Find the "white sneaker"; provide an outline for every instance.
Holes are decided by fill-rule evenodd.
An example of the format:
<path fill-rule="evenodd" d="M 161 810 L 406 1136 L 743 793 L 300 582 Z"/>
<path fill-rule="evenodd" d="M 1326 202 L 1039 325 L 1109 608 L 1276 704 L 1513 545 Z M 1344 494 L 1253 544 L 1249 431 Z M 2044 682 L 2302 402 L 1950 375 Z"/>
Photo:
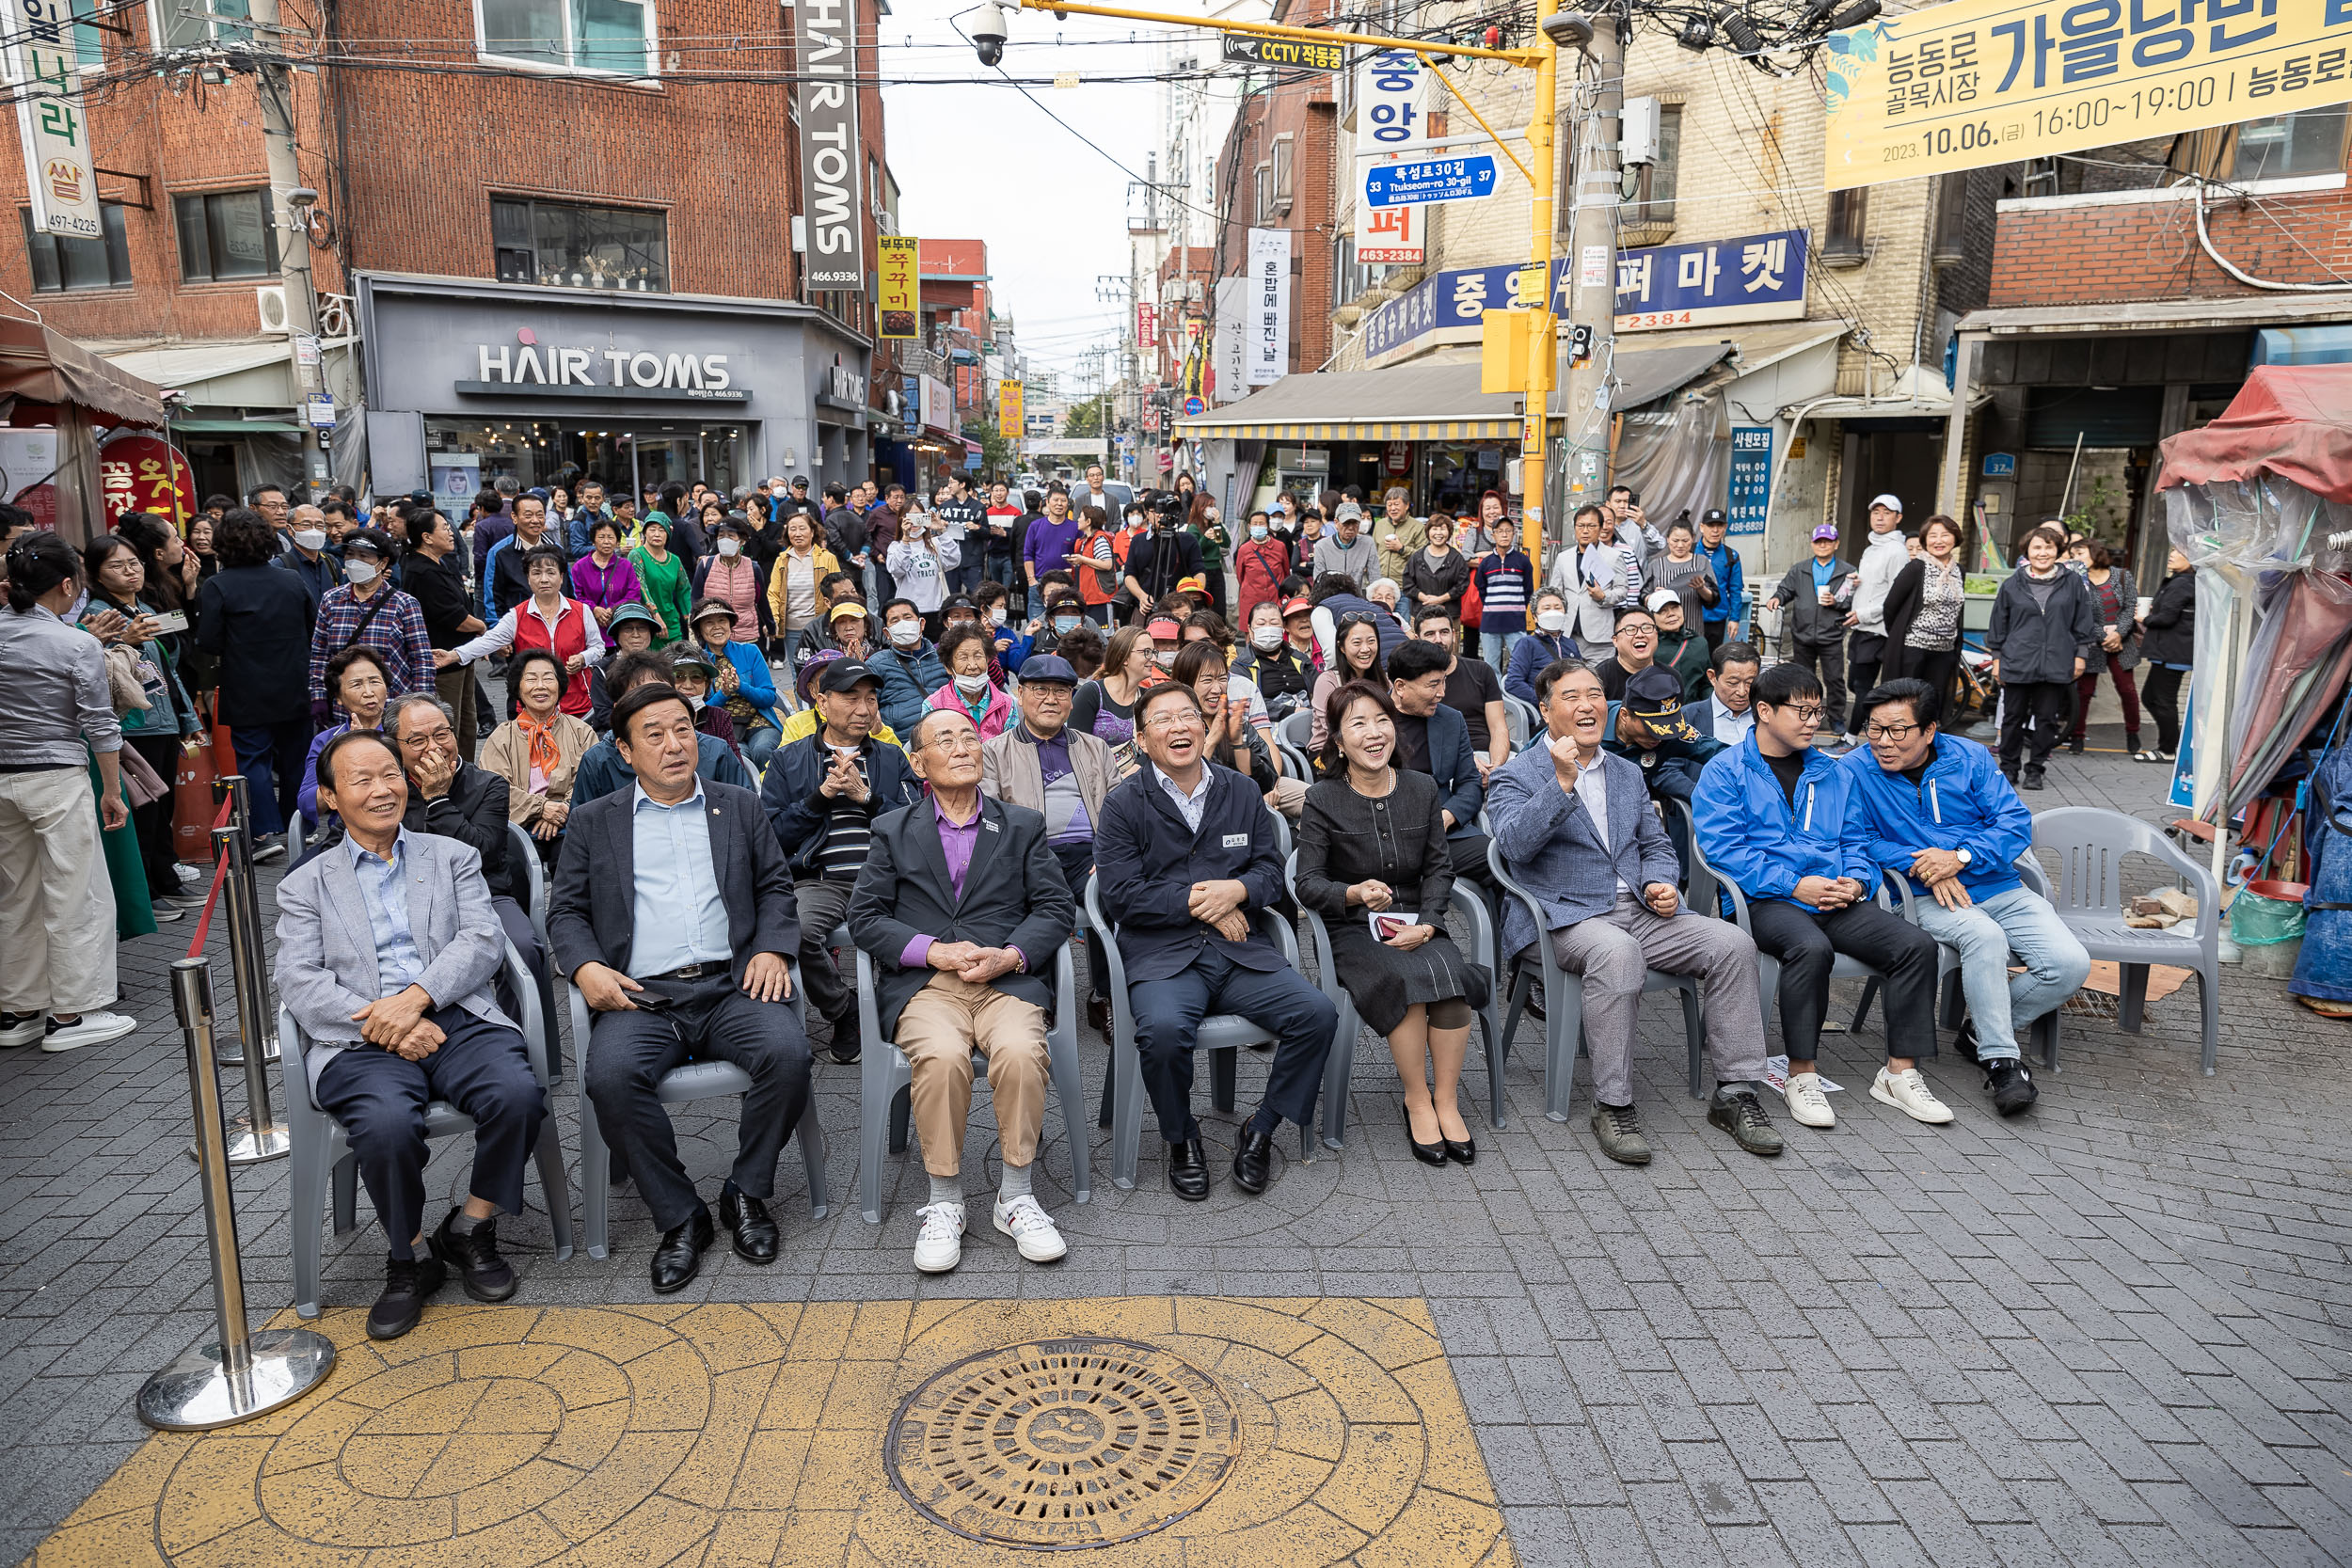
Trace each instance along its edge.
<path fill-rule="evenodd" d="M 105 1012 L 85 1012 L 73 1024 L 59 1026 L 53 1020 L 40 1047 L 44 1052 L 54 1053 L 66 1052 L 87 1045 L 107 1043 L 130 1033 L 137 1026 L 136 1021 L 130 1017 Z"/>
<path fill-rule="evenodd" d="M 1052 1220 L 1033 1196 L 1024 1194 L 1008 1201 L 1000 1196 L 993 1205 L 993 1221 L 996 1230 L 1013 1239 L 1022 1257 L 1030 1262 L 1044 1263 L 1059 1260 L 1067 1253 L 1067 1244 Z"/>
<path fill-rule="evenodd" d="M 1896 1107 L 1920 1122 L 1933 1124 L 1950 1123 L 1956 1115 L 1935 1097 L 1915 1067 L 1896 1074 L 1882 1066 L 1875 1078 L 1870 1092 L 1873 1099 Z"/>
<path fill-rule="evenodd" d="M 922 1222 L 914 1248 L 914 1260 L 919 1272 L 937 1274 L 953 1270 L 960 1263 L 961 1240 L 965 1227 L 965 1210 L 961 1204 L 936 1203 L 925 1206 L 918 1212 Z"/>
<path fill-rule="evenodd" d="M 201 887 L 210 882 L 211 873 L 210 868 L 200 869 L 184 863 L 175 863 L 173 869 L 182 887 Z"/>
<path fill-rule="evenodd" d="M 1791 1117 L 1799 1124 L 1809 1128 L 1825 1129 L 1835 1126 L 1836 1116 L 1820 1086 L 1818 1072 L 1790 1073 L 1786 1084 L 1785 1094 Z"/>
<path fill-rule="evenodd" d="M 0 1048 L 16 1047 L 33 1043 L 41 1039 L 45 1031 L 46 1014 L 36 1011 L 25 1015 L 8 1015 L 16 1018 L 16 1022 L 0 1026 Z"/>

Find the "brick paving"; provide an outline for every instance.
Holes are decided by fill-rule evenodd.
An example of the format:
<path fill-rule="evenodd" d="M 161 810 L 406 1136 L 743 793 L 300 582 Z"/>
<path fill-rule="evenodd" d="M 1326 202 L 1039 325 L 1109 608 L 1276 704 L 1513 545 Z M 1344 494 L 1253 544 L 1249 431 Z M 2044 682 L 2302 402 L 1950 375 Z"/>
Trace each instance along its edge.
<path fill-rule="evenodd" d="M 2352 1560 L 2352 1099 L 2340 1065 L 2352 1035 L 2292 1004 L 2280 982 L 2224 970 L 2219 1076 L 2198 1073 L 2195 982 L 2151 1006 L 2144 1035 L 2069 1017 L 2061 1063 L 2030 1117 L 2006 1124 L 1990 1113 L 1973 1069 L 1947 1053 L 1926 1069 L 1959 1121 L 1927 1129 L 1867 1099 L 1878 1036 L 1824 1044 L 1841 1124 L 1824 1134 L 1795 1129 L 1776 1163 L 1740 1155 L 1684 1093 L 1678 1022 L 1659 998 L 1645 1009 L 1639 1098 L 1659 1158 L 1640 1171 L 1600 1158 L 1586 1129 L 1587 1082 L 1565 1126 L 1543 1117 L 1536 1028 L 1523 1024 L 1501 1133 L 1472 1115 L 1479 1164 L 1433 1171 L 1410 1160 L 1379 1041 L 1360 1041 L 1347 1151 L 1287 1166 L 1266 1197 L 1174 1201 L 1149 1148 L 1136 1191 L 1116 1191 L 1098 1133 L 1094 1202 L 1068 1202 L 1069 1152 L 1051 1111 L 1040 1189 L 1073 1243 L 1066 1264 L 1038 1270 L 977 1233 L 956 1275 L 922 1279 L 907 1260 L 924 1176 L 912 1156 L 893 1161 L 884 1225 L 867 1227 L 853 1199 L 857 1069 L 819 1063 L 834 1212 L 812 1223 L 793 1150 L 780 1166 L 784 1256 L 764 1271 L 715 1251 L 687 1301 L 1206 1295 L 1424 1297 L 1469 1408 L 1520 1561 L 1534 1563 L 2310 1564 Z M 164 977 L 192 929 L 185 922 L 124 949 L 126 999 L 147 1026 L 119 1044 L 54 1057 L 19 1050 L 0 1058 L 0 1561 L 26 1554 L 143 1441 L 130 1401 L 144 1378 L 206 1332 L 210 1302 L 181 1055 Z M 632 1190 L 616 1196 L 613 1259 L 553 1262 L 544 1213 L 508 1224 L 529 1303 L 644 1302 L 651 1225 Z M 258 1316 L 291 1301 L 283 1163 L 237 1177 L 247 1291 Z M 2039 805 L 2113 803 L 2160 820 L 2158 771 L 2097 753 L 2056 760 Z M 328 1246 L 329 1308 L 365 1307 L 380 1280 L 381 1241 L 371 1227 Z M 689 1107 L 679 1118 L 690 1163 L 715 1190 L 729 1127 Z M 994 1178 L 985 1104 L 976 1114 L 967 1184 Z M 463 1152 L 437 1161 L 433 1179 L 454 1191 L 466 1177 Z M 570 1086 L 557 1096 L 567 1148 L 578 1148 Z M 1081 1035 L 1090 1085 L 1099 1085 L 1103 1046 Z M 227 957 L 215 931 L 215 990 L 227 1007 Z M 1474 1048 L 1466 1090 L 1484 1103 L 1483 1056 Z"/>

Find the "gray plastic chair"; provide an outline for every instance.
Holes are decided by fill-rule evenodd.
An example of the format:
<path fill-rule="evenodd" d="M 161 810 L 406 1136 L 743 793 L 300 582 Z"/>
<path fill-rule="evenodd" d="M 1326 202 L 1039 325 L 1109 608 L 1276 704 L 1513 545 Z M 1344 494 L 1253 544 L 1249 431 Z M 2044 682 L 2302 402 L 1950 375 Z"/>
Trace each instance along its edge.
<path fill-rule="evenodd" d="M 1748 900 L 1737 884 L 1721 876 L 1707 860 L 1694 831 L 1690 840 L 1692 861 L 1690 900 L 1693 908 L 1709 914 L 1720 912 L 1719 892 L 1730 899 L 1733 919 L 1742 932 L 1754 937 Z M 1830 975 L 1831 980 L 1861 980 L 1866 988 L 1848 1033 L 1857 1035 L 1862 1031 L 1873 999 L 1885 980 L 1880 972 L 1844 954 L 1835 955 Z M 1762 1026 L 1769 1036 L 1782 966 L 1780 958 L 1757 950 Z M 1893 911 L 1883 874 L 1875 896 L 1882 908 Z M 1931 1038 L 1920 1055 L 1931 1057 L 1938 1053 L 1938 1043 Z"/>
<path fill-rule="evenodd" d="M 1965 990 L 1958 978 L 1963 960 L 1957 948 L 1939 942 L 1938 963 L 1939 1022 L 1942 1027 L 1957 1030 L 1964 1020 Z M 2033 1040 L 2041 1050 L 2045 1069 L 2054 1073 L 2059 1070 L 2056 1063 L 2058 1010 L 2054 1009 L 2031 1024 Z M 1908 878 L 1889 870 L 1884 880 L 1897 894 L 1902 917 L 1915 925 L 1920 900 L 1910 887 Z M 2046 879 L 2038 862 L 2029 853 L 2019 857 L 2015 864 L 2026 887 L 2047 899 Z"/>
<path fill-rule="evenodd" d="M 1513 755 L 1526 748 L 1533 736 L 1543 728 L 1537 708 L 1519 698 L 1505 692 L 1503 699 Z"/>
<path fill-rule="evenodd" d="M 1282 738 L 1278 731 L 1275 744 L 1279 757 L 1287 761 L 1293 776 L 1311 784 L 1317 781 L 1311 761 L 1305 751 Z"/>
<path fill-rule="evenodd" d="M 511 821 L 507 825 L 510 861 L 517 861 L 525 869 L 528 900 L 526 910 L 544 954 L 552 953 L 548 926 L 548 892 L 545 867 L 538 851 L 538 843 L 526 829 Z"/>
<path fill-rule="evenodd" d="M 2120 1027 L 2138 1034 L 2143 1022 L 2150 965 L 2167 964 L 2193 971 L 2199 978 L 2201 1005 L 2201 1071 L 2215 1073 L 2217 1054 L 2220 899 L 2210 871 L 2145 821 L 2101 808 L 2061 807 L 2035 815 L 2034 847 L 2057 852 L 2060 862 L 2055 887 L 2037 863 L 2026 881 L 2047 898 L 2093 959 L 2117 962 L 2121 968 Z M 2200 909 L 2192 930 L 2127 927 L 2122 873 L 2123 857 L 2136 852 L 2158 860 L 2188 883 Z M 2044 1041 L 2045 1064 L 2056 1067 L 2056 1029 Z"/>
<path fill-rule="evenodd" d="M 568 1006 L 581 1081 L 578 1099 L 581 1148 L 582 1214 L 586 1246 L 591 1258 L 608 1257 L 611 1159 L 586 1084 L 591 1034 L 591 1012 L 580 990 L 560 977 L 555 984 L 569 994 Z M 742 1095 L 752 1087 L 749 1074 L 739 1067 L 725 1061 L 691 1061 L 666 1074 L 656 1087 L 657 1099 L 665 1105 Z M 818 1116 L 818 1097 L 813 1083 L 801 1118 L 794 1131 L 803 1153 L 813 1219 L 823 1219 L 829 1212 L 825 1140 Z M 792 978 L 792 1005 L 804 1024 L 805 1002 L 797 961 L 787 964 Z"/>
<path fill-rule="evenodd" d="M 1304 755 L 1311 752 L 1312 713 L 1309 706 L 1305 703 L 1276 724 L 1276 736 L 1286 745 Z"/>
<path fill-rule="evenodd" d="M 342 1126 L 313 1101 L 307 1068 L 308 1038 L 289 1010 L 279 1007 L 278 1037 L 286 1045 L 286 1116 L 290 1137 L 290 1199 L 292 1264 L 295 1310 L 305 1320 L 319 1317 L 324 1243 L 318 1218 L 332 1191 L 333 1221 L 338 1237 L 357 1229 L 358 1165 Z M 574 1250 L 572 1213 L 558 1126 L 551 1094 L 533 1156 L 549 1213 L 558 1261 L 569 1259 Z M 517 951 L 505 942 L 504 965 L 522 1009 L 521 1031 L 533 1076 L 546 1092 L 549 1083 L 545 1020 L 539 1014 L 536 990 Z M 453 1105 L 436 1099 L 425 1106 L 426 1135 L 436 1140 L 472 1132 L 475 1122 Z"/>
<path fill-rule="evenodd" d="M 1103 935 L 1109 973 L 1106 986 L 1112 1004 L 1111 1059 L 1108 1069 L 1112 1118 L 1113 1184 L 1125 1191 L 1135 1188 L 1146 1101 L 1128 983 L 1115 927 L 1100 907 L 1097 878 L 1089 876 L 1084 904 L 1088 918 Z M 1196 1053 L 1206 1051 L 1211 1056 L 1212 1099 L 1216 1110 L 1230 1115 L 1235 1110 L 1238 1047 L 1278 1043 L 1273 1034 L 1241 1015 L 1210 1014 L 1201 1020 L 1196 1035 Z M 1256 918 L 1295 971 L 1299 960 L 1295 934 L 1289 923 L 1269 911 L 1257 911 Z M 1301 1161 L 1311 1162 L 1314 1136 L 1311 1129 L 1300 1129 Z M 1286 833 L 1283 853 L 1288 854 Z"/>
<path fill-rule="evenodd" d="M 911 1107 L 911 1063 L 898 1045 L 881 1040 L 871 956 L 858 948 L 856 965 L 862 1056 L 859 1189 L 863 1217 L 870 1225 L 882 1224 L 882 1170 L 884 1152 L 902 1153 L 908 1148 Z M 1055 974 L 1056 1015 L 1048 1033 L 1049 1076 L 1061 1110 L 1073 1164 L 1073 1199 L 1081 1205 L 1091 1201 L 1090 1130 L 1086 1124 L 1086 1103 L 1076 1042 L 1078 1011 L 1074 992 L 1074 965 L 1068 941 L 1057 943 Z M 977 1078 L 986 1081 L 987 1057 L 977 1050 L 972 1055 Z M 854 946 L 845 927 L 835 931 L 835 946 Z"/>
<path fill-rule="evenodd" d="M 1512 982 L 1502 1038 L 1502 1053 L 1505 1062 L 1524 1003 L 1539 976 L 1545 988 L 1547 1018 L 1545 1079 L 1546 1115 L 1550 1120 L 1565 1122 L 1571 1097 L 1575 1058 L 1583 1052 L 1582 1024 L 1583 977 L 1560 967 L 1547 936 L 1548 921 L 1536 898 L 1508 875 L 1499 843 L 1488 838 L 1489 866 L 1505 894 L 1521 901 L 1532 917 L 1538 937 L 1530 946 L 1539 961 L 1537 970 L 1519 969 Z M 1680 993 L 1688 1047 L 1689 1093 L 1695 1099 L 1702 1096 L 1701 1069 L 1703 1029 L 1698 982 L 1694 976 L 1672 974 L 1652 968 L 1646 972 L 1643 993 L 1673 991 Z M 1502 1125 L 1502 1078 L 1499 1064 L 1490 1064 L 1492 1118 L 1498 1127 Z"/>

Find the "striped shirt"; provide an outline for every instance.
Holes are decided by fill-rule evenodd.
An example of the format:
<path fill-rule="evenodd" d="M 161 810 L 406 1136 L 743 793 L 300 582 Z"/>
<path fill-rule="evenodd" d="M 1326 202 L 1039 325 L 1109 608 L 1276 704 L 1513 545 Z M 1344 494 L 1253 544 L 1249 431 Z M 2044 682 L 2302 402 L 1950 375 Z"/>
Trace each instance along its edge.
<path fill-rule="evenodd" d="M 855 882 L 870 852 L 872 802 L 861 803 L 845 796 L 836 798 L 826 826 L 824 844 L 817 858 L 825 881 Z M 861 755 L 857 763 L 870 788 L 871 779 Z"/>
<path fill-rule="evenodd" d="M 1517 548 L 1486 556 L 1479 562 L 1474 576 L 1481 598 L 1481 629 L 1489 634 L 1525 630 L 1534 574 L 1526 554 Z"/>

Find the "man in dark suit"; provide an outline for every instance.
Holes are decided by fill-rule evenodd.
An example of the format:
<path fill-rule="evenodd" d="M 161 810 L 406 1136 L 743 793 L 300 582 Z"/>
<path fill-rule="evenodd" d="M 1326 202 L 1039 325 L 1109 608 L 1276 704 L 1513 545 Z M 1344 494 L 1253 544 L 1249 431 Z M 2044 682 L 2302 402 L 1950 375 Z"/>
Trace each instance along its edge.
<path fill-rule="evenodd" d="M 679 1159 L 669 1117 L 655 1094 L 661 1076 L 693 1057 L 729 1060 L 752 1076 L 741 1102 L 738 1159 L 722 1193 L 721 1211 L 739 1256 L 759 1265 L 775 1259 L 779 1232 L 768 1211 L 778 1153 L 804 1109 L 811 1069 L 808 1044 L 791 1007 L 787 959 L 800 940 L 789 870 L 751 790 L 699 779 L 693 711 L 671 686 L 636 686 L 614 705 L 614 739 L 636 779 L 633 787 L 574 807 L 550 896 L 550 939 L 558 963 L 596 1013 L 581 1078 L 608 1141 L 621 1153 L 664 1235 L 650 1262 L 653 1289 L 666 1294 L 691 1281 L 715 1228 Z"/>
<path fill-rule="evenodd" d="M 985 1055 L 1004 1162 L 993 1222 L 1029 1261 L 1051 1262 L 1065 1255 L 1066 1243 L 1032 1192 L 1032 1167 L 1041 1129 L 1048 1075 L 1047 1028 L 1055 958 L 1074 928 L 1074 904 L 1039 813 L 981 795 L 982 742 L 967 713 L 951 709 L 928 712 L 910 737 L 911 767 L 930 788 L 930 800 L 880 816 L 848 910 L 851 936 L 875 963 L 875 1004 L 881 1031 L 906 1053 L 912 1069 L 911 1102 L 931 1189 L 914 1254 L 918 1271 L 943 1273 L 958 1263 L 966 1215 L 960 1174 L 972 1093 L 974 1051 Z"/>
<path fill-rule="evenodd" d="M 1168 1183 L 1182 1199 L 1205 1200 L 1211 1182 L 1192 1107 L 1193 1054 L 1200 1020 L 1212 1013 L 1245 1015 L 1279 1037 L 1264 1100 L 1240 1132 L 1233 1166 L 1234 1183 L 1254 1196 L 1269 1180 L 1273 1134 L 1284 1118 L 1308 1126 L 1338 1022 L 1334 1005 L 1294 970 L 1250 917 L 1285 896 L 1275 823 L 1255 782 L 1206 760 L 1206 721 L 1190 686 L 1173 681 L 1143 692 L 1133 711 L 1137 739 L 1150 764 L 1112 791 L 1094 840 L 1098 886 L 1124 960 L 1144 1082 L 1168 1148 Z"/>

